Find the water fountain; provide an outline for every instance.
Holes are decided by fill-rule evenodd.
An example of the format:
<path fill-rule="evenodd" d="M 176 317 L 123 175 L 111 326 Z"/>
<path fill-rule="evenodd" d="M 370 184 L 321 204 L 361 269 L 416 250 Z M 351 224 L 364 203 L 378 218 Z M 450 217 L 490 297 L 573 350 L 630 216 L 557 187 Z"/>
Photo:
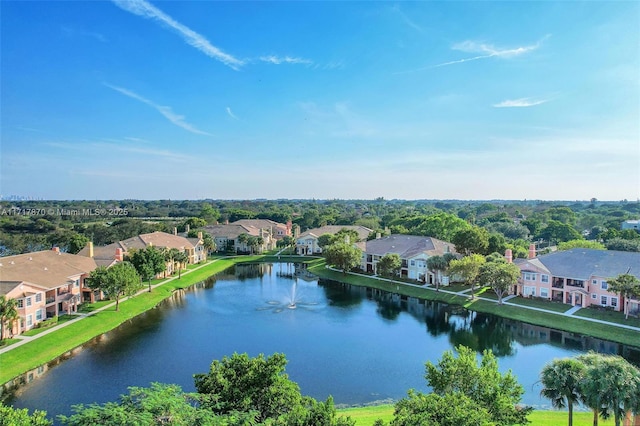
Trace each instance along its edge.
<path fill-rule="evenodd" d="M 296 309 L 297 302 L 296 297 L 297 284 L 297 280 L 293 283 L 289 302 L 287 307 L 290 309 Z"/>

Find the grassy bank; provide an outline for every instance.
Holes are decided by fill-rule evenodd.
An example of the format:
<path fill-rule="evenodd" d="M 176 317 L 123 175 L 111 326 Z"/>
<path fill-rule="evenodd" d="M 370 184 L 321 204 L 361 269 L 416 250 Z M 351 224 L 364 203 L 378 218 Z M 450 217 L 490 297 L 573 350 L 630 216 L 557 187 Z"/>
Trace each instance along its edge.
<path fill-rule="evenodd" d="M 238 263 L 281 262 L 300 262 L 301 258 L 297 256 L 254 255 L 246 256 L 217 258 L 204 265 L 189 265 L 188 273 L 182 272 L 182 278 L 173 277 L 165 280 L 154 280 L 151 284 L 161 284 L 150 292 L 143 292 L 136 296 L 120 302 L 119 311 L 115 312 L 115 307 L 110 307 L 93 315 L 80 319 L 63 327 L 4 353 L 0 354 L 0 383 L 5 383 L 18 376 L 45 363 L 51 361 L 98 336 L 115 328 L 127 321 L 153 308 L 172 295 L 175 290 L 187 288 L 201 281 Z M 85 305 L 79 312 L 86 313 L 110 303 L 102 301 L 92 305 Z M 304 262 L 311 264 L 317 263 L 321 260 L 305 257 Z M 18 341 L 12 339 L 11 344 Z M 37 330 L 41 332 L 46 330 Z"/>
<path fill-rule="evenodd" d="M 359 286 L 364 286 L 417 298 L 459 305 L 480 312 L 492 314 L 506 318 L 546 327 L 572 332 L 638 347 L 640 340 L 640 333 L 636 331 L 565 316 L 508 305 L 499 305 L 494 302 L 476 299 L 471 300 L 467 297 L 442 291 L 437 292 L 429 288 L 409 286 L 359 275 L 348 274 L 326 269 L 321 261 L 309 267 L 310 271 L 321 277 Z"/>
<path fill-rule="evenodd" d="M 376 419 L 380 418 L 388 423 L 392 418 L 394 409 L 393 405 L 380 405 L 374 406 L 342 409 L 338 410 L 338 414 L 349 416 L 356 421 L 356 426 L 372 426 Z M 540 411 L 534 410 L 529 417 L 532 426 L 554 426 L 567 424 L 568 420 L 568 413 L 565 411 Z M 573 426 L 591 426 L 593 418 L 591 412 L 574 412 L 573 421 Z M 605 420 L 599 419 L 599 426 L 612 426 L 615 424 L 613 419 Z"/>

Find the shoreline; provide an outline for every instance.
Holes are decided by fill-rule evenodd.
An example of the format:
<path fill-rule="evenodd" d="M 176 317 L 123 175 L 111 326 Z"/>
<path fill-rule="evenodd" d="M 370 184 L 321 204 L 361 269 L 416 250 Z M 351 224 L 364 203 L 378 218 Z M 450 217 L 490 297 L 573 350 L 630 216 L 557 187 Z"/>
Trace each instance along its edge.
<path fill-rule="evenodd" d="M 498 305 L 494 300 L 477 297 L 472 300 L 466 296 L 444 290 L 436 291 L 428 287 L 397 281 L 351 273 L 345 274 L 327 268 L 323 258 L 305 256 L 277 255 L 254 255 L 250 256 L 234 256 L 213 258 L 182 273 L 182 278 L 170 277 L 155 284 L 151 293 L 144 289 L 135 296 L 121 301 L 119 313 L 114 311 L 115 302 L 66 323 L 53 327 L 39 335 L 21 339 L 27 341 L 6 346 L 0 354 L 0 382 L 4 387 L 16 385 L 13 381 L 18 380 L 26 373 L 69 353 L 103 334 L 116 328 L 125 322 L 155 307 L 178 290 L 190 287 L 236 264 L 249 263 L 283 262 L 304 263 L 308 265 L 308 270 L 318 277 L 363 287 L 368 287 L 423 300 L 431 300 L 461 306 L 474 311 L 489 313 L 502 317 L 540 326 L 566 331 L 630 346 L 639 349 L 640 332 L 633 329 L 626 329 L 617 324 L 592 323 L 588 318 L 572 317 L 561 314 L 513 304 Z"/>

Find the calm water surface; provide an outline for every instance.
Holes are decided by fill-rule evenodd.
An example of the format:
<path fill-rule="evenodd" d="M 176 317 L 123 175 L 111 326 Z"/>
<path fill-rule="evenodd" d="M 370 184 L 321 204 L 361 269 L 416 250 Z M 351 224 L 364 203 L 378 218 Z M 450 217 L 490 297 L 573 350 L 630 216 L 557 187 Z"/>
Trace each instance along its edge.
<path fill-rule="evenodd" d="M 287 374 L 300 385 L 303 393 L 321 400 L 332 394 L 337 404 L 361 404 L 403 398 L 409 388 L 427 391 L 424 373 L 425 361 L 437 362 L 443 352 L 460 343 L 478 350 L 491 349 L 498 355 L 501 370 L 512 369 L 527 391 L 522 402 L 539 407 L 548 406 L 548 401 L 539 398 L 538 374 L 544 364 L 555 357 L 573 356 L 591 349 L 599 352 L 621 354 L 636 364 L 640 363 L 640 349 L 525 324 L 469 311 L 459 307 L 423 301 L 312 278 L 291 264 L 239 265 L 189 290 L 178 292 L 167 302 L 77 350 L 69 358 L 44 366 L 24 377 L 27 383 L 5 392 L 6 401 L 17 408 L 44 409 L 51 416 L 70 413 L 71 404 L 114 401 L 131 386 L 148 386 L 152 382 L 177 383 L 186 391 L 195 391 L 192 374 L 207 372 L 212 360 L 237 352 L 252 355 L 284 352 L 288 358 Z M 289 306 L 294 299 L 295 310 Z"/>

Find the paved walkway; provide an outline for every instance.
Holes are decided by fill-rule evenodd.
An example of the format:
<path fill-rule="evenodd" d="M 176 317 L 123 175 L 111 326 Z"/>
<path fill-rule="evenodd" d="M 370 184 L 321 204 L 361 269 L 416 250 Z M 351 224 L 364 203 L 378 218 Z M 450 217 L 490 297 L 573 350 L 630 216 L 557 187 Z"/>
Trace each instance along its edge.
<path fill-rule="evenodd" d="M 542 308 L 513 303 L 508 301 L 517 296 L 511 295 L 503 298 L 503 305 L 512 306 L 520 308 L 562 316 L 570 316 L 577 319 L 590 322 L 604 324 L 611 326 L 640 332 L 640 327 L 638 327 L 591 318 L 574 316 L 573 314 L 582 308 L 579 306 L 573 307 L 564 312 L 559 312 Z M 349 272 L 347 274 L 376 279 L 393 283 L 420 288 L 427 290 L 435 291 L 435 288 L 428 285 L 423 285 L 403 282 L 391 279 L 357 273 Z M 439 289 L 440 292 L 471 298 L 467 293 L 471 289 L 466 289 L 458 292 L 448 291 L 441 286 Z M 476 295 L 476 299 L 491 302 L 497 303 L 497 300 Z M 342 272 L 341 270 L 327 266 L 327 268 L 337 272 Z"/>
<path fill-rule="evenodd" d="M 0 354 L 7 352 L 23 345 L 55 331 L 70 325 L 85 318 L 96 314 L 107 309 L 115 306 L 115 302 L 113 302 L 88 313 L 74 314 L 78 318 L 53 326 L 48 329 L 33 336 L 20 335 L 13 337 L 19 341 L 10 345 L 0 349 Z M 183 276 L 202 268 L 211 264 L 220 259 L 215 259 L 210 262 L 207 262 L 192 269 L 181 272 Z M 175 275 L 174 277 L 168 278 L 156 284 L 152 285 L 152 289 L 179 278 Z M 121 303 L 130 298 L 142 293 L 148 292 L 148 285 L 143 288 L 134 295 L 120 300 Z"/>
<path fill-rule="evenodd" d="M 558 312 L 541 308 L 512 303 L 507 301 L 517 296 L 511 295 L 503 298 L 503 304 L 505 305 L 562 316 L 571 316 L 578 319 L 591 322 L 605 324 L 612 326 L 640 332 L 640 327 L 637 327 L 584 317 L 576 317 L 572 315 L 582 307 L 573 307 L 564 312 Z M 115 306 L 115 301 L 91 312 L 83 314 L 78 314 L 77 318 L 52 327 L 45 331 L 33 336 L 27 336 L 21 335 L 13 337 L 21 341 L 0 349 L 0 354 L 7 352 L 25 344 L 83 319 L 104 310 Z M 433 287 L 399 281 L 391 279 L 349 272 L 349 274 L 368 278 L 372 278 L 397 284 L 397 290 L 400 285 L 407 286 L 411 286 L 432 291 L 437 291 Z M 445 293 L 471 298 L 467 293 L 471 290 L 467 289 L 457 292 L 444 290 L 441 286 L 439 291 Z M 185 275 L 209 265 L 219 259 L 218 258 L 190 270 L 184 271 L 181 275 Z M 152 285 L 152 289 L 179 278 L 177 277 L 171 277 L 156 284 Z M 478 296 L 475 299 L 497 303 L 497 300 Z M 148 291 L 148 287 L 146 287 L 135 294 L 140 294 Z M 342 271 L 327 266 L 327 268 L 338 272 Z M 127 297 L 120 302 L 127 300 Z"/>

